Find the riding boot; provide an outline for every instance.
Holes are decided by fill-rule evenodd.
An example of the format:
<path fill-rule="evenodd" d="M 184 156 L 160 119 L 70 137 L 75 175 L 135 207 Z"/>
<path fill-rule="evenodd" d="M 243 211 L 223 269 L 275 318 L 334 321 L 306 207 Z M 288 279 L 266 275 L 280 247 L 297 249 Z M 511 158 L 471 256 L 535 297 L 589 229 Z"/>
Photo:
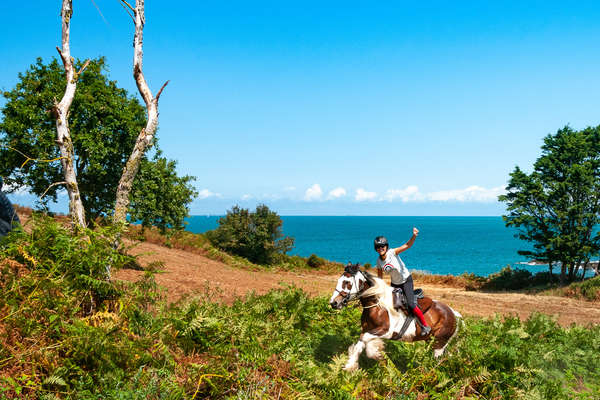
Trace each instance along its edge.
<path fill-rule="evenodd" d="M 419 323 L 421 327 L 421 336 L 425 336 L 429 334 L 431 330 L 431 329 L 427 324 L 425 320 L 424 316 L 422 312 L 418 306 L 415 306 L 412 311 L 415 316 L 416 316 Z"/>

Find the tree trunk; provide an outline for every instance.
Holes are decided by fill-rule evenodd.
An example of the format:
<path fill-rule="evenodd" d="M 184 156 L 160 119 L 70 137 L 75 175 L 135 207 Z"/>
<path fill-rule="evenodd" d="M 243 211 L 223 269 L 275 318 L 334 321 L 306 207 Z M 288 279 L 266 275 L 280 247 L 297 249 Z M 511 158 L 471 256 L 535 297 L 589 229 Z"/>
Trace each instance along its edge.
<path fill-rule="evenodd" d="M 587 259 L 584 264 L 582 268 L 582 273 L 581 280 L 582 282 L 585 278 L 585 275 L 587 270 L 589 267 L 589 259 Z"/>
<path fill-rule="evenodd" d="M 571 262 L 571 264 L 569 264 L 568 276 L 569 282 L 572 282 L 574 279 L 574 277 L 576 269 L 576 264 L 575 262 Z"/>
<path fill-rule="evenodd" d="M 67 82 L 65 92 L 61 101 L 53 106 L 53 112 L 56 119 L 57 141 L 61 155 L 61 161 L 66 188 L 69 198 L 69 210 L 72 220 L 73 226 L 77 228 L 85 228 L 86 224 L 85 217 L 85 211 L 82 203 L 77 181 L 74 163 L 74 151 L 69 129 L 68 120 L 68 113 L 75 94 L 77 81 L 80 74 L 87 65 L 87 61 L 78 73 L 74 72 L 73 60 L 70 54 L 70 23 L 73 11 L 72 6 L 72 0 L 63 0 L 61 15 L 62 17 L 62 49 L 57 48 L 63 62 Z"/>
<path fill-rule="evenodd" d="M 168 81 L 162 87 L 154 98 L 143 74 L 143 30 L 145 22 L 144 5 L 144 0 L 137 0 L 135 9 L 131 8 L 134 14 L 135 29 L 134 40 L 134 49 L 133 74 L 139 91 L 146 105 L 147 111 L 147 125 L 140 131 L 132 152 L 124 168 L 117 190 L 114 217 L 114 222 L 125 224 L 128 209 L 130 201 L 129 197 L 134 180 L 139 168 L 142 158 L 153 139 L 158 125 L 158 101 L 161 94 Z M 123 1 L 125 8 L 130 5 Z"/>

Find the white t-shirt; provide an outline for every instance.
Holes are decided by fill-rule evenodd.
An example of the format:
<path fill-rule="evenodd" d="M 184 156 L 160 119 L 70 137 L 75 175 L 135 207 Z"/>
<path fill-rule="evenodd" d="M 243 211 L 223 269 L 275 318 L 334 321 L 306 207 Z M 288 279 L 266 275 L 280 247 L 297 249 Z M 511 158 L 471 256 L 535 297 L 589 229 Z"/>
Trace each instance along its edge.
<path fill-rule="evenodd" d="M 389 249 L 385 256 L 385 260 L 383 260 L 379 257 L 377 257 L 377 267 L 382 268 L 383 271 L 391 275 L 391 282 L 394 284 L 401 284 L 405 282 L 410 275 L 409 271 L 406 267 L 404 263 L 399 256 L 395 253 L 394 249 Z"/>

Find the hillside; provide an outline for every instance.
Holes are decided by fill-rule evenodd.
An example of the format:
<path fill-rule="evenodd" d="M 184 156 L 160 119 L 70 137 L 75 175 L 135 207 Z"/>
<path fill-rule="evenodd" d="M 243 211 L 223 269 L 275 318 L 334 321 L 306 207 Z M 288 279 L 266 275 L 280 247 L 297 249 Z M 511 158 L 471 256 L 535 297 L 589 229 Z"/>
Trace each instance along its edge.
<path fill-rule="evenodd" d="M 325 275 L 319 272 L 311 273 L 280 271 L 257 271 L 234 268 L 198 254 L 144 242 L 140 242 L 130 251 L 138 256 L 143 266 L 158 261 L 164 264 L 164 271 L 156 276 L 157 283 L 166 289 L 166 296 L 169 301 L 175 301 L 186 295 L 202 295 L 208 287 L 217 290 L 217 296 L 212 297 L 230 304 L 236 297 L 242 296 L 251 291 L 262 294 L 282 285 L 294 285 L 304 290 L 309 294 L 330 296 L 339 275 Z M 489 317 L 497 313 L 504 315 L 517 315 L 523 320 L 528 318 L 534 311 L 555 316 L 561 325 L 566 326 L 575 323 L 585 325 L 600 322 L 600 309 L 596 303 L 553 296 L 530 295 L 517 293 L 485 293 L 432 284 L 420 285 L 417 278 L 415 284 L 424 288 L 427 294 L 448 304 L 466 316 Z M 117 272 L 115 278 L 134 282 L 143 275 L 142 271 L 125 269 Z"/>

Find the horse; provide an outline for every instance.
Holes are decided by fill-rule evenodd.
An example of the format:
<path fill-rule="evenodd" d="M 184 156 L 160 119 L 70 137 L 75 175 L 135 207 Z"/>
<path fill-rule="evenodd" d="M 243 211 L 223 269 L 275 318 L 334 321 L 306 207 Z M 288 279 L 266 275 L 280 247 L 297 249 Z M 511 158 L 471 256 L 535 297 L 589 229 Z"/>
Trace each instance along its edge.
<path fill-rule="evenodd" d="M 462 318 L 460 314 L 444 303 L 425 297 L 419 300 L 419 305 L 431 330 L 429 334 L 421 336 L 421 325 L 416 323 L 416 318 L 394 310 L 392 288 L 381 279 L 375 277 L 365 271 L 361 271 L 358 264 L 348 264 L 338 281 L 329 303 L 333 309 L 340 309 L 347 305 L 351 300 L 359 299 L 363 309 L 361 320 L 362 331 L 357 343 L 351 345 L 348 351 L 349 358 L 343 370 L 350 371 L 358 369 L 358 357 L 366 348 L 366 354 L 370 358 L 379 360 L 383 358 L 383 339 L 399 340 L 409 342 L 433 339 L 434 358 L 438 359 L 443 355 L 449 341 L 458 333 L 458 321 Z"/>

